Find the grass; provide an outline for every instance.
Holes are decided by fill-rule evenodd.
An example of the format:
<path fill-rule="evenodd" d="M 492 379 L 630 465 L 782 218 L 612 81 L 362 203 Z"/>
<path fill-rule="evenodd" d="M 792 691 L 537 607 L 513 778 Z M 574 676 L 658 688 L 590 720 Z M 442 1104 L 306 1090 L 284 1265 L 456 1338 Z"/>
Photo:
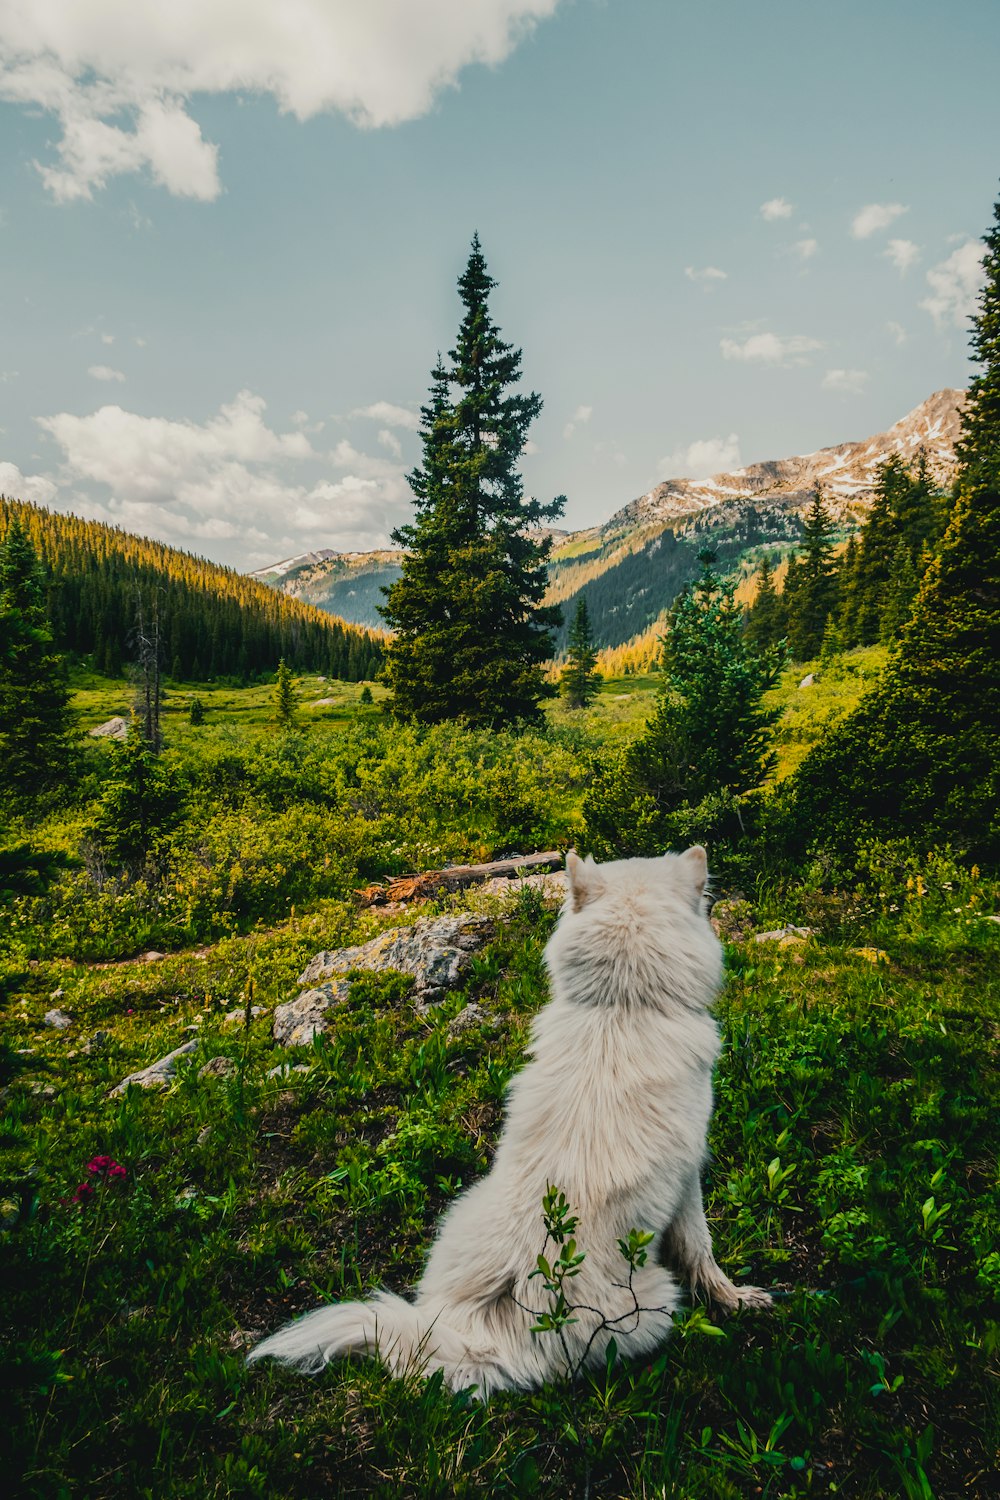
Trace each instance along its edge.
<path fill-rule="evenodd" d="M 540 950 L 553 917 L 528 895 L 476 966 L 469 986 L 425 1018 L 415 1013 L 403 978 L 364 976 L 329 1036 L 292 1055 L 275 1047 L 266 1014 L 244 1024 L 249 1003 L 270 1007 L 296 991 L 295 976 L 314 950 L 369 935 L 379 919 L 335 902 L 277 928 L 148 965 L 45 961 L 10 983 L 5 1078 L 0 1276 L 4 1288 L 4 1470 L 26 1496 L 569 1496 L 989 1496 L 999 1436 L 1000 988 L 993 889 L 938 866 L 935 879 L 827 909 L 826 932 L 798 946 L 731 943 L 720 1015 L 726 1046 L 718 1074 L 708 1198 L 719 1260 L 731 1274 L 787 1292 L 772 1313 L 724 1320 L 688 1311 L 659 1360 L 590 1377 L 574 1396 L 560 1386 L 478 1407 L 432 1383 L 391 1381 L 377 1366 L 338 1366 L 312 1382 L 242 1362 L 251 1339 L 320 1301 L 413 1282 L 440 1207 L 488 1166 L 506 1081 L 522 1054 L 530 1018 L 545 996 Z M 169 1090 L 109 1097 L 111 1085 L 192 1035 L 199 1046 Z M 487 1023 L 453 1037 L 447 1022 L 471 995 L 485 1006 Z M 114 1183 L 85 1171 L 93 1157 L 112 1156 L 128 1174 Z M 72 1028 L 56 1033 L 42 1019 L 54 1003 L 74 1016 Z M 269 1070 L 291 1055 L 309 1072 L 269 1079 Z M 230 1059 L 230 1077 L 199 1076 L 213 1056 Z M 71 1200 L 83 1180 L 98 1184 L 84 1205 Z"/>
<path fill-rule="evenodd" d="M 5 1401 L 0 1470 L 18 1495 L 119 1497 L 594 1496 L 689 1500 L 829 1495 L 920 1500 L 994 1495 L 1000 1422 L 1000 981 L 996 886 L 939 854 L 920 864 L 874 850 L 861 884 L 846 892 L 818 874 L 804 886 L 761 886 L 739 926 L 808 925 L 814 935 L 788 945 L 729 940 L 707 1196 L 718 1260 L 734 1278 L 772 1286 L 781 1294 L 773 1312 L 726 1319 L 689 1307 L 657 1360 L 480 1406 L 432 1381 L 392 1381 L 377 1365 L 336 1366 L 314 1381 L 243 1362 L 254 1339 L 321 1301 L 413 1284 L 442 1207 L 489 1166 L 507 1081 L 523 1056 L 531 1018 L 546 997 L 542 950 L 554 914 L 528 891 L 474 964 L 468 983 L 426 1016 L 415 1011 L 403 976 L 360 976 L 328 1035 L 290 1054 L 273 1043 L 270 1018 L 311 956 L 438 908 L 362 913 L 351 893 L 360 872 L 436 863 L 510 840 L 571 836 L 585 752 L 642 725 L 656 678 L 610 680 L 585 713 L 549 705 L 551 733 L 507 741 L 445 729 L 419 738 L 357 705 L 362 686 L 303 679 L 301 700 L 337 699 L 301 714 L 308 733 L 282 737 L 271 723 L 271 688 L 167 688 L 165 734 L 191 787 L 188 818 L 168 850 L 171 881 L 90 890 L 85 869 L 68 872 L 64 904 L 28 903 L 0 936 L 0 1385 Z M 778 687 L 780 771 L 785 775 L 824 726 L 856 700 L 883 657 L 854 652 L 800 690 L 807 667 L 788 669 Z M 110 1093 L 120 1079 L 193 1038 L 197 1045 L 165 1090 Z M 125 708 L 126 685 L 80 676 L 75 699 L 82 726 Z M 85 810 L 53 814 L 44 836 L 71 850 L 84 826 Z M 472 998 L 484 1008 L 483 1023 L 454 1034 L 448 1022 Z M 149 965 L 129 958 L 155 941 L 181 950 Z M 208 711 L 200 730 L 186 716 L 193 690 Z M 55 1005 L 73 1018 L 65 1031 L 44 1023 Z M 106 747 L 89 746 L 95 787 Z M 307 1071 L 271 1075 L 290 1059 Z"/>

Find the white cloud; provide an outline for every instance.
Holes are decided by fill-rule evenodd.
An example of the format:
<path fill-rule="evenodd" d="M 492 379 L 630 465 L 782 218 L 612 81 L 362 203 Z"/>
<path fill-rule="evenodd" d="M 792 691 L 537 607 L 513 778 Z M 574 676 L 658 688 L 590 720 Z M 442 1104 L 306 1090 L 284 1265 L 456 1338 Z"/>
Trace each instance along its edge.
<path fill-rule="evenodd" d="M 720 341 L 720 348 L 724 359 L 728 360 L 777 366 L 785 366 L 807 363 L 805 356 L 824 347 L 821 341 L 806 336 L 796 335 L 783 338 L 770 332 L 753 334 L 742 343 L 725 337 Z"/>
<path fill-rule="evenodd" d="M 813 238 L 804 238 L 794 243 L 791 247 L 792 253 L 796 254 L 804 261 L 811 259 L 819 251 L 819 244 L 817 239 Z"/>
<path fill-rule="evenodd" d="M 87 371 L 88 375 L 97 380 L 105 382 L 124 382 L 126 378 L 123 372 L 106 365 L 91 365 Z"/>
<path fill-rule="evenodd" d="M 678 450 L 660 459 L 657 468 L 660 479 L 681 478 L 702 479 L 718 473 L 730 472 L 740 466 L 740 451 L 738 435 L 732 432 L 727 438 L 717 437 L 693 441 L 687 448 Z"/>
<path fill-rule="evenodd" d="M 860 394 L 868 384 L 870 377 L 867 372 L 854 369 L 830 369 L 825 374 L 821 383 L 822 389 L 841 394 Z"/>
<path fill-rule="evenodd" d="M 398 438 L 389 428 L 379 429 L 377 436 L 378 443 L 389 452 L 397 460 L 402 458 L 402 446 Z"/>
<path fill-rule="evenodd" d="M 277 432 L 266 426 L 264 399 L 245 390 L 203 423 L 144 416 L 109 405 L 83 417 L 64 412 L 40 419 L 39 426 L 54 439 L 63 456 L 59 472 L 48 479 L 47 499 L 59 490 L 60 503 L 74 511 L 185 547 L 224 541 L 230 555 L 253 567 L 312 545 L 360 549 L 387 544 L 390 530 L 403 519 L 410 496 L 400 464 L 361 452 L 346 441 L 329 454 L 318 453 L 302 431 Z"/>
<path fill-rule="evenodd" d="M 866 239 L 875 233 L 885 229 L 898 217 L 908 211 L 906 206 L 899 203 L 877 204 L 868 204 L 856 214 L 851 224 L 851 235 L 857 239 Z"/>
<path fill-rule="evenodd" d="M 207 201 L 219 196 L 218 147 L 204 139 L 188 108 L 194 95 L 242 92 L 270 95 L 281 110 L 303 120 L 334 110 L 364 129 L 394 125 L 423 115 L 469 64 L 499 65 L 537 23 L 553 14 L 560 0 L 423 0 L 418 8 L 409 0 L 300 0 L 293 6 L 276 5 L 273 0 L 245 0 L 239 5 L 176 0 L 169 7 L 148 0 L 37 0 L 0 8 L 0 97 L 56 115 L 62 130 L 54 163 L 38 164 L 44 182 L 57 201 L 88 198 L 117 174 L 146 171 L 172 194 Z"/>
<path fill-rule="evenodd" d="M 688 265 L 685 269 L 685 276 L 693 282 L 702 286 L 707 290 L 713 285 L 728 278 L 726 272 L 716 267 L 710 265 L 702 268 L 696 268 Z"/>
<path fill-rule="evenodd" d="M 39 475 L 25 476 L 16 465 L 10 462 L 0 461 L 0 494 L 10 498 L 33 502 L 40 505 L 49 505 L 57 493 L 57 486 L 49 477 Z"/>
<path fill-rule="evenodd" d="M 304 433 L 276 434 L 263 423 L 264 400 L 244 390 L 204 424 L 137 415 L 112 404 L 82 418 L 66 412 L 39 419 L 39 424 L 63 450 L 72 480 L 90 480 L 108 485 L 118 496 L 136 500 L 170 501 L 178 493 L 177 486 L 213 485 L 226 465 L 255 465 L 282 458 L 308 459 L 314 451 Z"/>
<path fill-rule="evenodd" d="M 563 430 L 564 439 L 568 440 L 572 437 L 578 426 L 585 425 L 589 422 L 594 408 L 589 405 L 579 405 L 574 412 L 570 420 L 566 424 Z"/>
<path fill-rule="evenodd" d="M 767 221 L 774 221 L 790 218 L 793 211 L 793 205 L 782 197 L 777 197 L 763 203 L 759 210 L 761 216 Z"/>
<path fill-rule="evenodd" d="M 897 270 L 903 275 L 919 260 L 921 252 L 919 247 L 910 240 L 893 238 L 889 241 L 887 247 L 883 253 L 892 263 Z"/>
<path fill-rule="evenodd" d="M 897 322 L 893 321 L 889 321 L 886 325 L 886 329 L 893 337 L 898 347 L 901 346 L 907 341 L 908 334 L 904 326 Z"/>
<path fill-rule="evenodd" d="M 110 346 L 115 342 L 115 334 L 104 332 L 100 334 L 100 339 L 102 344 Z"/>
<path fill-rule="evenodd" d="M 977 240 L 967 240 L 945 260 L 927 271 L 926 278 L 931 294 L 918 304 L 931 314 L 939 328 L 954 326 L 966 330 L 969 318 L 975 309 L 977 295 L 984 281 L 982 244 Z"/>
<path fill-rule="evenodd" d="M 397 427 L 417 431 L 420 426 L 420 417 L 409 409 L 384 401 L 378 401 L 368 406 L 353 410 L 350 414 L 351 418 L 363 417 L 380 422 L 389 427 Z"/>

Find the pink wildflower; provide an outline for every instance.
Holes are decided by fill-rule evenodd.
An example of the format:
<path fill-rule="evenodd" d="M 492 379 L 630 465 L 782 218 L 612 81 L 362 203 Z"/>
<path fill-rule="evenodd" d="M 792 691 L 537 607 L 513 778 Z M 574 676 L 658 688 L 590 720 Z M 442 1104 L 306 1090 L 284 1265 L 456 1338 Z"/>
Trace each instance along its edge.
<path fill-rule="evenodd" d="M 120 1164 L 112 1157 L 100 1154 L 87 1163 L 86 1170 L 92 1176 L 103 1177 L 107 1180 L 121 1180 L 127 1175 L 126 1168 Z"/>

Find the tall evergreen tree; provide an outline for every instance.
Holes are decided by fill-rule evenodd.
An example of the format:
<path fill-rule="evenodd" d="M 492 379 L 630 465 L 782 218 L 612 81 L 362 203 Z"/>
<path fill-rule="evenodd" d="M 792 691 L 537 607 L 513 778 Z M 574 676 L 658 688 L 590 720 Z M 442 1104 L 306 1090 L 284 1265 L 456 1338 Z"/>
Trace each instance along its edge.
<path fill-rule="evenodd" d="M 957 453 L 969 483 L 988 486 L 992 491 L 1000 491 L 1000 197 L 994 205 L 994 221 L 983 238 L 986 248 L 983 259 L 985 282 L 979 296 L 971 337 L 972 359 L 979 367 L 970 385 L 967 401 L 962 414 L 962 434 Z"/>
<path fill-rule="evenodd" d="M 786 634 L 784 602 L 776 588 L 770 554 L 765 552 L 762 558 L 758 575 L 757 593 L 749 612 L 746 628 L 747 638 L 761 650 L 767 651 L 777 646 Z"/>
<path fill-rule="evenodd" d="M 821 494 L 817 488 L 805 518 L 803 534 L 802 553 L 796 570 L 794 593 L 788 602 L 788 637 L 795 659 L 802 661 L 816 657 L 821 648 L 827 623 L 837 604 L 837 580 L 833 557 L 832 524 L 826 511 Z"/>
<path fill-rule="evenodd" d="M 46 602 L 46 579 L 23 525 L 14 517 L 0 549 L 0 788 L 18 797 L 32 797 L 58 789 L 70 774 L 72 760 L 70 712 L 64 662 L 54 649 Z"/>
<path fill-rule="evenodd" d="M 546 505 L 524 497 L 517 465 L 542 402 L 539 395 L 514 393 L 521 371 L 521 352 L 503 341 L 488 308 L 493 287 L 477 235 L 458 285 L 464 312 L 455 349 L 434 367 L 428 403 L 422 410 L 423 463 L 408 476 L 416 507 L 416 521 L 393 532 L 393 539 L 406 550 L 400 578 L 388 589 L 381 613 L 395 634 L 387 649 L 384 678 L 391 690 L 393 710 L 402 717 L 433 722 L 460 716 L 481 726 L 538 718 L 540 701 L 552 691 L 543 678 L 542 665 L 551 653 L 550 629 L 559 622 L 559 611 L 542 605 L 551 540 L 539 538 L 535 527 L 562 514 L 563 498 Z"/>
<path fill-rule="evenodd" d="M 972 354 L 985 365 L 974 381 L 964 421 L 961 470 L 954 507 L 938 552 L 927 567 L 898 648 L 878 686 L 805 759 L 793 782 L 792 838 L 848 849 L 870 835 L 911 838 L 925 846 L 947 839 L 984 863 L 1000 864 L 1000 467 L 1000 340 L 996 321 L 1000 312 L 1000 227 L 987 234 L 987 280 L 974 323 Z"/>
<path fill-rule="evenodd" d="M 594 646 L 585 594 L 580 594 L 570 630 L 568 644 L 568 659 L 561 675 L 561 687 L 570 708 L 583 709 L 596 696 L 600 689 L 601 675 L 596 669 L 597 655 Z"/>

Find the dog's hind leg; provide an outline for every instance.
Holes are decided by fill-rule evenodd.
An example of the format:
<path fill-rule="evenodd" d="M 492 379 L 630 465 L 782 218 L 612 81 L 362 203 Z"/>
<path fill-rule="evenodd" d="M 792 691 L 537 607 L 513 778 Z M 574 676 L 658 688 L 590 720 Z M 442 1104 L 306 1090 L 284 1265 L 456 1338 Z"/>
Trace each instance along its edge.
<path fill-rule="evenodd" d="M 667 1262 L 677 1268 L 688 1282 L 693 1294 L 732 1310 L 742 1306 L 763 1308 L 771 1305 L 773 1299 L 766 1290 L 752 1286 L 736 1286 L 716 1262 L 704 1210 L 700 1179 L 697 1173 L 692 1173 L 680 1201 L 676 1215 L 663 1234 L 662 1251 Z"/>

